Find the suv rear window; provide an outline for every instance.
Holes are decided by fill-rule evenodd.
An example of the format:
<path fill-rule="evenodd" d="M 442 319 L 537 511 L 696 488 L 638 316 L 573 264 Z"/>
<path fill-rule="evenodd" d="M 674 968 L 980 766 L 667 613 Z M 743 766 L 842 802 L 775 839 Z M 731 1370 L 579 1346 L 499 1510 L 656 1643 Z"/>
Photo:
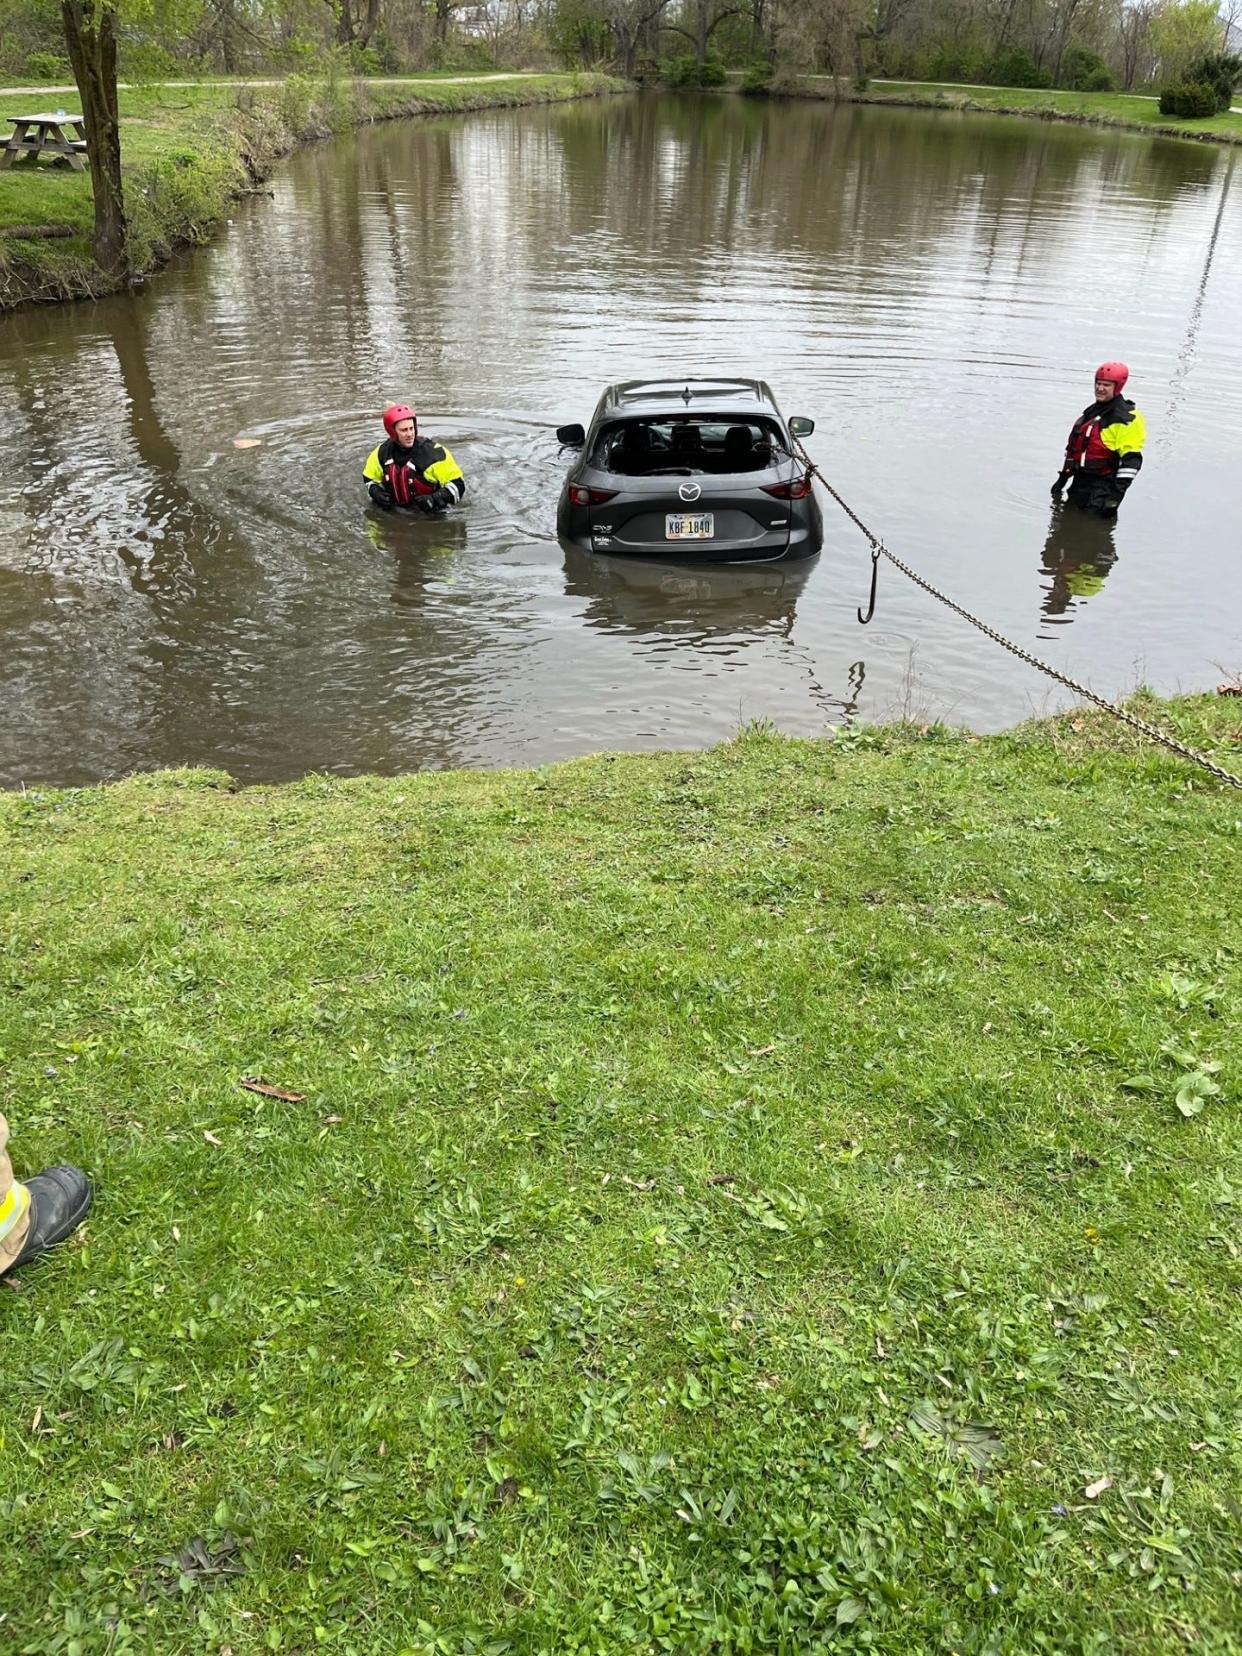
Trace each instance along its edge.
<path fill-rule="evenodd" d="M 773 466 L 782 456 L 785 448 L 775 423 L 756 417 L 749 420 L 707 416 L 673 416 L 662 418 L 629 420 L 602 427 L 589 462 L 600 469 L 627 476 L 682 475 L 704 474 L 725 475 L 763 471 Z"/>

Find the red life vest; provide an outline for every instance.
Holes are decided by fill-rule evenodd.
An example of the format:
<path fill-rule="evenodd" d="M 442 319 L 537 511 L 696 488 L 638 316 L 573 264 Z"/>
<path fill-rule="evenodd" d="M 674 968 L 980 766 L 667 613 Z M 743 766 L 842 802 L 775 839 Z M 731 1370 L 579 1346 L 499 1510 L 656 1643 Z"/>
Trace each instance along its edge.
<path fill-rule="evenodd" d="M 395 502 L 400 505 L 408 506 L 414 496 L 426 496 L 434 492 L 436 485 L 427 482 L 422 476 L 410 469 L 407 463 L 390 458 L 385 467 L 386 482 Z"/>
<path fill-rule="evenodd" d="M 1120 458 L 1118 450 L 1105 444 L 1101 437 L 1101 429 L 1129 425 L 1133 415 L 1133 405 L 1118 395 L 1108 402 L 1090 404 L 1073 424 L 1066 447 L 1065 469 L 1112 476 L 1117 472 Z M 1139 448 L 1143 441 L 1139 434 Z"/>
<path fill-rule="evenodd" d="M 1093 470 L 1114 466 L 1116 455 L 1105 446 L 1100 437 L 1101 421 L 1099 413 L 1090 418 L 1080 419 L 1074 426 L 1067 455 L 1079 467 L 1088 467 Z"/>

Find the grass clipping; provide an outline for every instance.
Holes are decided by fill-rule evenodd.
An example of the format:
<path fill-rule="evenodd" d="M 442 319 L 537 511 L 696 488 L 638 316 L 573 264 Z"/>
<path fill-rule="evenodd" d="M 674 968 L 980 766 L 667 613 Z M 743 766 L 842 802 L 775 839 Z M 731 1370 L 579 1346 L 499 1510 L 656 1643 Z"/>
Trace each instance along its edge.
<path fill-rule="evenodd" d="M 92 1169 L 100 1194 L 85 1233 L 0 1294 L 4 1366 L 0 1587 L 6 1649 L 80 1651 L 804 1652 L 850 1643 L 881 1652 L 1231 1650 L 1238 1608 L 1236 1493 L 1240 824 L 1236 797 L 1088 714 L 990 739 L 902 729 L 805 744 L 755 730 L 705 755 L 598 757 L 544 771 L 305 782 L 236 792 L 224 775 L 190 771 L 0 799 L 4 889 L 3 1101 L 20 1170 L 67 1157 Z M 1236 705 L 1204 698 L 1160 709 L 1186 739 L 1236 752 Z"/>

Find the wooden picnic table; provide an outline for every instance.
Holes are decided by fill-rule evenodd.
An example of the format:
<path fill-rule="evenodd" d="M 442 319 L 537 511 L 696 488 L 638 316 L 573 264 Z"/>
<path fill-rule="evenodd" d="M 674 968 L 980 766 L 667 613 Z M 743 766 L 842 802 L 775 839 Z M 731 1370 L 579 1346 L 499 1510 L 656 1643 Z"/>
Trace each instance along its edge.
<path fill-rule="evenodd" d="M 20 156 L 29 156 L 35 162 L 41 154 L 67 159 L 72 169 L 83 170 L 86 165 L 86 132 L 83 117 L 60 110 L 53 114 L 44 113 L 7 118 L 14 129 L 0 151 L 0 169 L 10 168 Z"/>

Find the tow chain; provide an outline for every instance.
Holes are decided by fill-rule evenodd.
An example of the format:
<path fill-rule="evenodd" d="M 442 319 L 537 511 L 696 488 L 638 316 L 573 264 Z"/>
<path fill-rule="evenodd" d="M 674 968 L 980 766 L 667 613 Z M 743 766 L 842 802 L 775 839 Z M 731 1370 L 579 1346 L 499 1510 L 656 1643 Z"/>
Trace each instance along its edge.
<path fill-rule="evenodd" d="M 863 534 L 871 546 L 872 576 L 870 607 L 866 617 L 859 611 L 860 622 L 869 621 L 874 609 L 879 558 L 883 557 L 916 584 L 1020 660 L 1067 688 L 1077 696 L 1091 702 L 1152 741 L 1160 744 L 1195 764 L 1229 786 L 1242 790 L 1242 779 L 1216 763 L 1206 755 L 1094 692 L 1005 637 L 937 588 L 898 557 L 869 529 L 836 490 L 806 453 L 800 442 L 795 437 L 794 446 L 801 460 Z"/>

